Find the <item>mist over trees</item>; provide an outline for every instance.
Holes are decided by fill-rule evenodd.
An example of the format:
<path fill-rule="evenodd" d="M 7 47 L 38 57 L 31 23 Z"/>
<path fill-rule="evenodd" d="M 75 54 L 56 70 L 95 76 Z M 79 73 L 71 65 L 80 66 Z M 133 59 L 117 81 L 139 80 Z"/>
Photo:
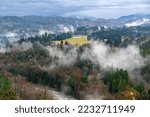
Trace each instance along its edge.
<path fill-rule="evenodd" d="M 27 90 L 29 85 L 34 89 L 31 85 L 46 86 L 46 87 L 55 89 L 64 93 L 72 96 L 77 99 L 89 99 L 89 97 L 93 96 L 92 99 L 149 99 L 150 95 L 150 77 L 149 52 L 149 36 L 147 33 L 144 35 L 140 35 L 140 33 L 135 33 L 132 29 L 128 28 L 116 29 L 104 29 L 100 31 L 96 32 L 98 29 L 96 26 L 90 29 L 82 27 L 78 29 L 76 33 L 89 34 L 89 39 L 93 39 L 98 41 L 79 46 L 70 44 L 66 42 L 65 43 L 55 44 L 53 40 L 61 40 L 72 37 L 73 33 L 51 34 L 44 33 L 46 34 L 40 36 L 30 37 L 26 39 L 21 39 L 17 44 L 13 44 L 9 47 L 9 51 L 1 52 L 0 55 L 0 79 L 1 84 L 6 84 L 1 86 L 0 93 L 0 99 L 19 99 L 21 98 L 32 99 L 31 93 L 37 95 L 38 98 L 33 99 L 53 99 L 53 96 L 48 94 L 47 88 L 45 90 L 41 90 L 41 94 L 38 94 L 35 87 L 34 93 Z M 145 30 L 145 29 L 138 27 L 139 32 Z M 26 91 L 24 92 L 18 89 L 22 88 Z M 21 82 L 23 81 L 18 79 L 24 79 L 22 84 Z"/>

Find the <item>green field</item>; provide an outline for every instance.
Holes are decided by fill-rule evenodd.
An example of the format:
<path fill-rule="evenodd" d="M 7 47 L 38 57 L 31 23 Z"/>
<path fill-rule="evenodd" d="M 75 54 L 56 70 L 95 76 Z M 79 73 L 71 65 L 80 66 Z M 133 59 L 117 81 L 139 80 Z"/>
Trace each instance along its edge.
<path fill-rule="evenodd" d="M 74 36 L 74 37 L 63 40 L 63 43 L 67 42 L 66 41 L 70 44 L 75 45 L 81 45 L 86 44 L 91 42 L 87 40 L 87 36 Z M 62 42 L 60 41 L 55 41 L 56 44 L 60 44 Z"/>

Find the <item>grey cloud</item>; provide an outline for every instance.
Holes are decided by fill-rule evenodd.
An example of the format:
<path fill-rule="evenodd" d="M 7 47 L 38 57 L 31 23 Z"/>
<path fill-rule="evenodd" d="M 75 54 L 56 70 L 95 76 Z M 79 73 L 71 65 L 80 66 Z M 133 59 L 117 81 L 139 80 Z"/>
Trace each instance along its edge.
<path fill-rule="evenodd" d="M 148 11 L 150 7 L 150 2 L 147 0 L 77 0 L 79 1 L 75 0 L 1 0 L 0 3 L 0 15 L 58 15 L 65 16 L 76 15 L 81 16 L 79 15 L 87 16 L 91 14 L 92 16 L 97 17 L 107 17 L 105 18 L 117 17 L 123 15 L 134 13 L 143 13 L 148 12 Z"/>

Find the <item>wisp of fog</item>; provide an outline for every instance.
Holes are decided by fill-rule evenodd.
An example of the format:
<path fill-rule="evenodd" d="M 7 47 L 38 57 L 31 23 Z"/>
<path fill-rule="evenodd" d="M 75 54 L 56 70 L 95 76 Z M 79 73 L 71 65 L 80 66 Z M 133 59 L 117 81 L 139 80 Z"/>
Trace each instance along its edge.
<path fill-rule="evenodd" d="M 110 68 L 115 68 L 113 69 L 120 68 L 125 69 L 129 71 L 132 71 L 143 66 L 146 60 L 140 53 L 140 50 L 138 46 L 134 45 L 129 45 L 129 46 L 125 48 L 121 48 L 111 47 L 101 42 L 96 42 L 92 43 L 90 48 L 85 48 L 80 58 L 82 60 L 91 60 L 94 64 L 98 64 L 102 69 L 106 70 Z M 78 53 L 77 51 L 77 47 L 73 46 L 74 47 L 68 47 L 64 45 L 65 48 L 69 48 L 69 51 L 65 52 L 56 46 L 50 46 L 42 47 L 48 51 L 50 56 L 58 58 L 48 66 L 50 67 L 48 68 L 52 69 L 57 66 L 70 66 L 74 64 L 76 62 Z M 13 45 L 13 49 L 23 51 L 27 50 L 30 48 L 32 48 L 32 44 L 30 43 L 24 43 L 20 44 L 15 44 Z M 2 45 L 0 45 L 0 53 L 10 52 L 10 48 L 7 48 Z"/>
<path fill-rule="evenodd" d="M 95 42 L 91 44 L 91 48 L 85 48 L 81 56 L 81 60 L 91 60 L 94 64 L 98 64 L 103 70 L 106 70 L 110 68 L 114 68 L 114 69 L 118 68 L 122 69 L 120 68 L 130 71 L 132 71 L 143 66 L 146 60 L 140 53 L 140 50 L 138 46 L 134 45 L 129 45 L 128 47 L 124 48 L 111 47 L 101 42 Z M 68 66 L 73 64 L 76 62 L 77 54 L 77 50 L 76 48 L 72 48 L 66 53 L 60 49 L 56 47 L 49 47 L 51 46 L 47 47 L 46 48 L 51 56 L 60 58 L 54 62 L 58 64 L 56 65 L 63 65 Z M 52 68 L 55 67 L 56 64 L 53 63 L 51 66 Z"/>
<path fill-rule="evenodd" d="M 125 69 L 131 71 L 137 68 L 139 68 L 144 65 L 144 63 L 146 59 L 140 55 L 140 50 L 138 46 L 132 45 L 127 46 L 129 47 L 123 48 L 113 48 L 104 44 L 105 43 L 100 43 L 94 42 L 96 43 L 93 43 L 91 48 L 90 49 L 86 49 L 82 55 L 81 59 L 90 59 L 93 63 L 98 64 L 99 64 L 101 68 L 105 69 L 105 70 L 109 68 L 120 68 Z"/>

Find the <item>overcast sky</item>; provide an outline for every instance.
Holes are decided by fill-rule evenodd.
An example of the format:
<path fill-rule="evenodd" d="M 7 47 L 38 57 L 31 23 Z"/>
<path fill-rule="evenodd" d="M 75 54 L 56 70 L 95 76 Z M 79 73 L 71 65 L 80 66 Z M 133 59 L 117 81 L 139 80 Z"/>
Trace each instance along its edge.
<path fill-rule="evenodd" d="M 31 15 L 48 16 L 52 15 L 63 16 L 68 16 L 66 17 L 73 16 L 89 17 L 102 18 L 116 18 L 125 15 L 133 14 L 138 13 L 149 13 L 150 9 L 150 0 L 0 0 L 0 15 L 3 16 L 22 16 Z"/>

